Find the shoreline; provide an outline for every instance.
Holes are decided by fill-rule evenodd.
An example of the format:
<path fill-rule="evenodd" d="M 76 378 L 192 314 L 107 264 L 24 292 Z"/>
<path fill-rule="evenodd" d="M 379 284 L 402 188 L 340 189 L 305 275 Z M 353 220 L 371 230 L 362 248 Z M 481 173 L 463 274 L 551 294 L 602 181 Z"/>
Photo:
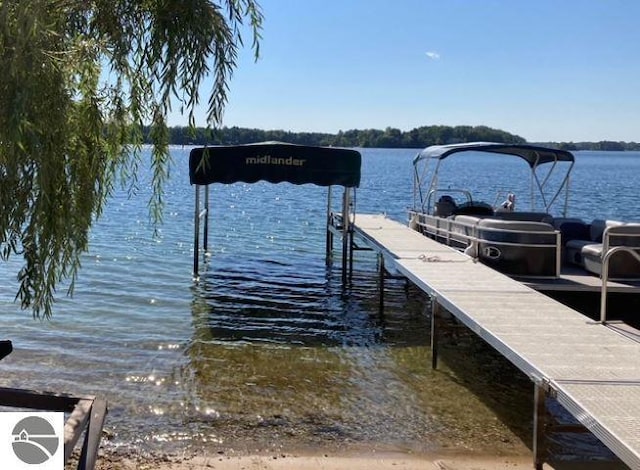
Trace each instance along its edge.
<path fill-rule="evenodd" d="M 227 453 L 223 451 L 203 452 L 193 455 L 167 455 L 163 456 L 117 455 L 108 452 L 98 457 L 96 470 L 205 470 L 211 469 L 222 470 L 523 470 L 533 468 L 533 456 L 529 454 L 504 455 L 459 451 L 454 450 L 420 453 L 396 451 L 348 451 L 324 452 L 316 450 L 307 452 L 262 452 L 243 454 Z M 626 469 L 626 465 L 616 462 L 594 461 L 578 461 L 557 462 L 543 465 L 543 470 L 611 470 Z M 76 467 L 69 464 L 67 469 Z"/>
<path fill-rule="evenodd" d="M 533 468 L 532 455 L 493 455 L 455 451 L 416 453 L 397 451 L 348 451 L 326 452 L 312 450 L 304 452 L 260 452 L 244 454 L 228 453 L 222 451 L 202 452 L 192 455 L 165 455 L 161 456 L 127 455 L 120 455 L 108 452 L 98 457 L 96 470 L 152 470 L 197 470 L 204 469 L 233 470 L 403 470 L 516 470 Z M 545 465 L 545 469 L 555 468 Z"/>
<path fill-rule="evenodd" d="M 342 446 L 318 444 L 297 445 L 290 443 L 280 443 L 276 446 L 259 448 L 245 445 L 241 442 L 224 446 L 214 445 L 196 448 L 187 446 L 172 452 L 153 451 L 104 445 L 99 450 L 95 470 L 321 470 L 531 470 L 534 466 L 532 450 L 522 442 L 515 446 L 503 447 L 490 446 L 471 448 L 457 446 L 419 450 L 394 446 L 388 446 L 373 442 Z M 543 463 L 542 470 L 630 470 L 623 462 L 589 458 L 582 459 L 576 456 Z M 77 452 L 65 468 L 71 470 L 77 467 Z"/>

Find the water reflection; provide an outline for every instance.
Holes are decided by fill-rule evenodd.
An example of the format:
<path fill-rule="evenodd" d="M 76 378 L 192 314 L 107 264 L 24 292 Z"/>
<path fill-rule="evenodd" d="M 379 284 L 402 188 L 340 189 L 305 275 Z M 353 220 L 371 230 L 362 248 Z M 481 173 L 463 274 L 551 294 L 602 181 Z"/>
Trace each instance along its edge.
<path fill-rule="evenodd" d="M 317 257 L 303 260 L 255 260 L 243 264 L 242 271 L 235 269 L 231 260 L 217 255 L 214 264 L 194 290 L 193 314 L 194 336 L 187 350 L 189 365 L 188 395 L 194 400 L 193 409 L 201 410 L 199 417 L 211 431 L 211 435 L 233 439 L 234 446 L 259 446 L 350 445 L 365 444 L 381 448 L 424 450 L 460 445 L 470 449 L 485 449 L 488 434 L 503 451 L 523 450 L 521 441 L 508 427 L 496 419 L 493 411 L 479 398 L 445 365 L 438 371 L 430 370 L 429 317 L 425 310 L 426 298 L 403 280 L 387 280 L 384 317 L 378 314 L 378 290 L 375 279 L 375 258 L 356 261 L 353 284 L 345 289 L 341 284 L 339 269 L 329 269 Z"/>
<path fill-rule="evenodd" d="M 358 303 L 346 297 L 339 282 L 334 281 L 331 273 L 317 257 L 311 257 L 292 264 L 269 260 L 254 260 L 239 268 L 226 264 L 224 259 L 216 260 L 224 265 L 224 269 L 215 269 L 204 275 L 198 289 L 198 296 L 202 307 L 196 318 L 197 334 L 208 332 L 207 340 L 265 343 L 306 346 L 368 345 L 375 342 L 380 333 L 379 326 Z"/>

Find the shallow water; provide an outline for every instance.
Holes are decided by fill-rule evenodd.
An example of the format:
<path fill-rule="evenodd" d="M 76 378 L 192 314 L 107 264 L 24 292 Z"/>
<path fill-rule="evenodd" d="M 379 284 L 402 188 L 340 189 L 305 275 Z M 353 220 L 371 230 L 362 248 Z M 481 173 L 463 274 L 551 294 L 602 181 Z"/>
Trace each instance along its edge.
<path fill-rule="evenodd" d="M 111 406 L 106 427 L 112 437 L 107 445 L 116 448 L 174 452 L 206 445 L 253 449 L 311 446 L 370 446 L 418 450 L 450 448 L 522 453 L 530 444 L 533 389 L 528 379 L 473 335 L 460 330 L 444 340 L 440 369 L 431 371 L 428 299 L 401 279 L 388 281 L 384 316 L 379 315 L 375 256 L 364 251 L 356 254 L 353 286 L 342 288 L 338 263 L 327 267 L 324 257 L 326 189 L 309 186 L 254 184 L 212 185 L 211 254 L 199 284 L 191 281 L 193 248 L 192 189 L 188 183 L 186 160 L 189 150 L 173 149 L 175 165 L 166 196 L 165 222 L 158 238 L 153 238 L 146 207 L 149 191 L 144 179 L 138 195 L 130 199 L 124 191 L 117 193 L 93 231 L 73 299 L 60 295 L 52 321 L 37 322 L 13 303 L 19 259 L 1 265 L 0 302 L 2 337 L 13 340 L 15 351 L 1 363 L 0 385 L 106 396 Z M 572 205 L 574 215 L 640 219 L 629 197 L 640 165 L 640 155 L 580 153 L 573 184 L 578 190 Z M 363 150 L 363 183 L 357 194 L 358 212 L 383 212 L 403 222 L 412 203 L 411 168 L 412 150 Z M 554 453 L 577 449 L 597 457 L 609 454 L 589 437 L 560 436 Z M 458 175 L 481 186 L 499 174 L 510 177 L 499 160 L 487 181 L 466 166 L 458 167 Z M 623 205 L 607 203 L 614 198 Z"/>

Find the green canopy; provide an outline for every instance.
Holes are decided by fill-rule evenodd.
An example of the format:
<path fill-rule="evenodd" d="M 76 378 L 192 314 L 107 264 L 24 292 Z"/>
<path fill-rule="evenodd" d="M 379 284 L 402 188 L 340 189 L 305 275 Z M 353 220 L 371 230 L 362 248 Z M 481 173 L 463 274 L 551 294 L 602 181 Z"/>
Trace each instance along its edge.
<path fill-rule="evenodd" d="M 263 180 L 273 183 L 288 182 L 299 185 L 309 183 L 321 186 L 339 185 L 347 187 L 358 187 L 360 182 L 361 154 L 354 150 L 339 148 L 306 146 L 275 142 L 266 142 L 253 144 L 230 146 L 218 146 L 195 148 L 190 152 L 190 184 L 205 185 L 217 182 L 227 184 L 238 182 L 252 183 Z"/>

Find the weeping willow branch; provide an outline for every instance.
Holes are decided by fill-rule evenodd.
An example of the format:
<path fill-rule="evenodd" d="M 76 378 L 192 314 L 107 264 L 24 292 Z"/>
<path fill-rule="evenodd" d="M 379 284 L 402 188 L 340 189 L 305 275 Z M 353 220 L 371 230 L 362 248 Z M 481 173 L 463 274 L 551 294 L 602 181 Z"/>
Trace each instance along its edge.
<path fill-rule="evenodd" d="M 195 126 L 194 110 L 204 93 L 208 101 L 207 126 L 219 127 L 227 100 L 228 82 L 236 65 L 239 48 L 243 46 L 242 31 L 252 37 L 252 49 L 258 58 L 262 15 L 256 0 L 29 0 L 0 1 L 0 208 L 0 257 L 4 260 L 21 255 L 25 263 L 18 272 L 19 288 L 16 299 L 36 317 L 51 315 L 57 284 L 68 278 L 71 292 L 80 267 L 80 254 L 88 248 L 88 231 L 118 182 L 135 186 L 137 169 L 141 159 L 142 127 L 150 125 L 152 138 L 153 194 L 149 209 L 155 222 L 161 221 L 164 188 L 170 165 L 166 119 L 173 103 L 185 110 L 191 126 Z M 202 92 L 204 80 L 212 77 L 212 89 Z"/>

